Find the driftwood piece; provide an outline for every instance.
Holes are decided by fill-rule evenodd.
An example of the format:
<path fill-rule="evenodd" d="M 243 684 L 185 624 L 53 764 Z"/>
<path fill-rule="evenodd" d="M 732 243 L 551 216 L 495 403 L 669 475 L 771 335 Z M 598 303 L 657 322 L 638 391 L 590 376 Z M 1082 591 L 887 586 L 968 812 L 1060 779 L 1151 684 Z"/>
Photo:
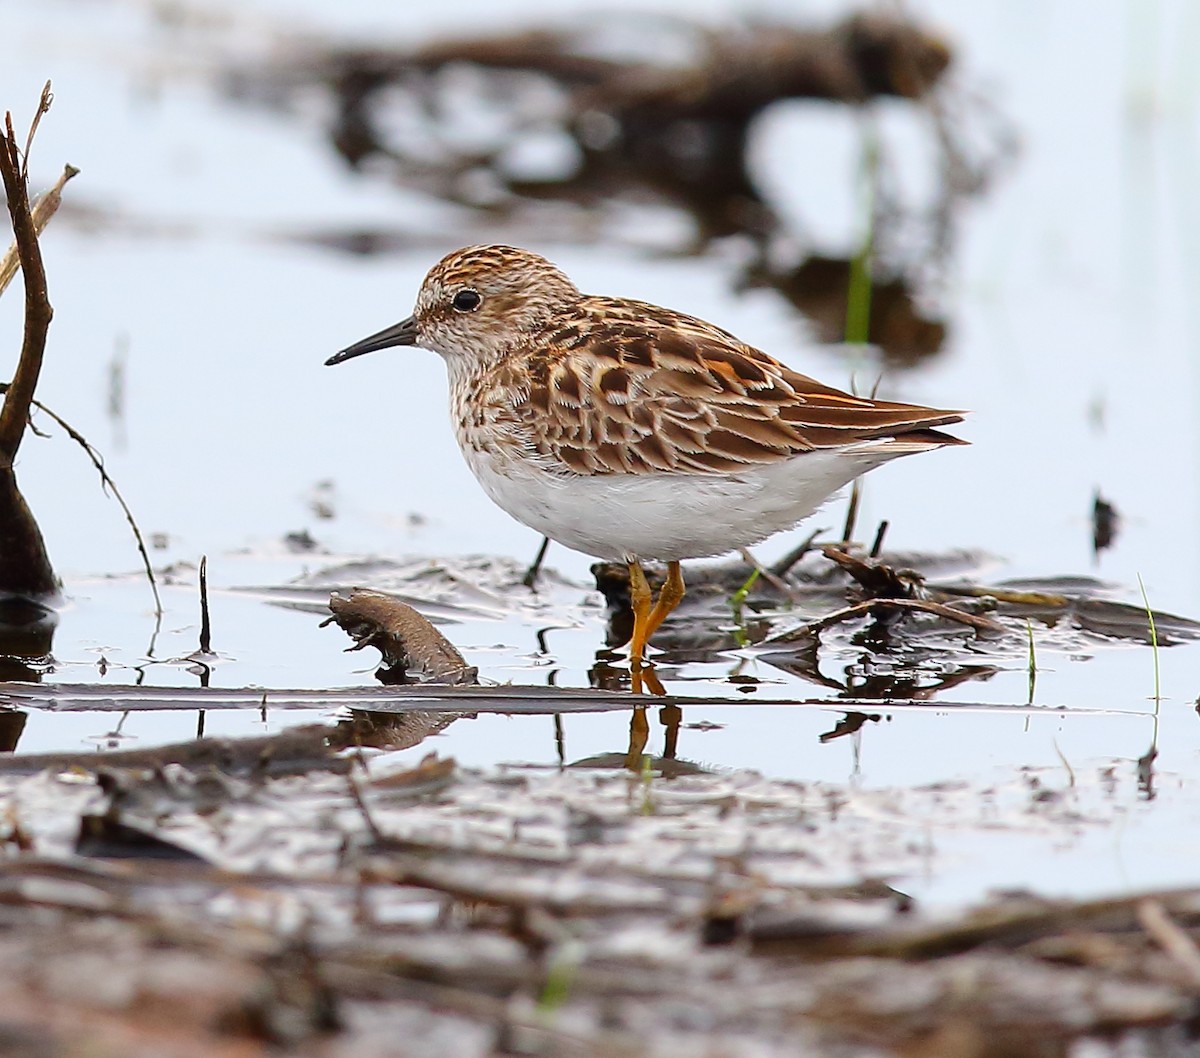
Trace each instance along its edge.
<path fill-rule="evenodd" d="M 849 575 L 858 584 L 863 599 L 916 599 L 921 597 L 924 577 L 914 570 L 899 569 L 876 558 L 860 558 L 852 554 L 843 546 L 828 544 L 819 547 L 822 554 Z"/>
<path fill-rule="evenodd" d="M 25 295 L 24 335 L 20 357 L 0 413 L 0 592 L 32 597 L 53 597 L 59 586 L 38 525 L 17 485 L 13 463 L 24 434 L 43 360 L 46 339 L 53 312 L 48 295 L 46 277 L 28 195 L 27 177 L 9 113 L 5 116 L 5 131 L 0 137 L 0 167 L 23 276 Z M 49 107 L 49 82 L 40 100 L 38 117 Z"/>
<path fill-rule="evenodd" d="M 356 641 L 351 650 L 360 650 L 372 645 L 381 651 L 383 664 L 376 674 L 382 683 L 395 685 L 417 682 L 409 673 L 415 673 L 420 681 L 453 686 L 477 684 L 478 668 L 469 665 L 453 645 L 422 615 L 411 606 L 386 593 L 356 587 L 346 598 L 335 593 L 331 596 L 329 605 L 333 615 L 324 624 L 335 622 Z"/>

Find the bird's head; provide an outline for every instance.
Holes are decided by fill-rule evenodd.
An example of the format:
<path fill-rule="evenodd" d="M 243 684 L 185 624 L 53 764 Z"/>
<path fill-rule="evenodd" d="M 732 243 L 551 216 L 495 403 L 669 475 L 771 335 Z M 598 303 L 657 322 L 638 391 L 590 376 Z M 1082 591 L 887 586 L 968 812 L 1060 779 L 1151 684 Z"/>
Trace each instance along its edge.
<path fill-rule="evenodd" d="M 330 366 L 363 354 L 397 346 L 419 346 L 437 352 L 452 363 L 463 357 L 486 362 L 519 344 L 523 337 L 578 301 L 582 295 L 568 277 L 547 259 L 529 251 L 505 245 L 480 245 L 457 250 L 443 258 L 429 271 L 419 290 L 413 315 L 352 345 L 325 361 Z"/>

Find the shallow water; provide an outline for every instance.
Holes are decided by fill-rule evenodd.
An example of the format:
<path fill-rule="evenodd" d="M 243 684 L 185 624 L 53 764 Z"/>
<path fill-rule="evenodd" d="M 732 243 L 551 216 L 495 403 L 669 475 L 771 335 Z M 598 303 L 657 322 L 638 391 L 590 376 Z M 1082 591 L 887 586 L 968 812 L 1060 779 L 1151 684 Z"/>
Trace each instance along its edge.
<path fill-rule="evenodd" d="M 63 440 L 27 439 L 18 472 L 66 585 L 49 682 L 194 687 L 198 621 L 194 563 L 208 554 L 217 663 L 206 677 L 214 687 L 329 688 L 373 684 L 373 656 L 346 653 L 343 633 L 245 588 L 277 586 L 355 556 L 508 556 L 514 569 L 532 558 L 538 539 L 491 506 L 462 465 L 445 419 L 443 366 L 431 353 L 381 354 L 329 372 L 320 364 L 332 351 L 405 315 L 424 270 L 451 245 L 493 237 L 536 245 L 588 289 L 632 295 L 700 313 L 824 380 L 873 376 L 874 367 L 812 342 L 810 333 L 771 292 L 729 289 L 740 248 L 730 243 L 701 258 L 659 253 L 678 240 L 681 218 L 648 207 L 615 212 L 612 237 L 592 244 L 481 219 L 343 167 L 320 136 L 321 99 L 307 96 L 293 115 L 230 102 L 218 73 L 256 62 L 306 35 L 385 33 L 399 40 L 462 27 L 461 12 L 383 12 L 374 4 L 327 6 L 263 0 L 224 13 L 157 15 L 149 7 L 53 1 L 5 12 L 13 59 L 0 71 L 0 98 L 21 124 L 49 75 L 57 97 L 33 150 L 34 183 L 49 182 L 62 161 L 82 168 L 44 242 L 56 316 L 39 396 L 98 445 L 147 533 L 163 534 L 154 565 L 173 568 L 159 634 L 124 522 L 81 455 Z M 870 476 L 859 531 L 889 519 L 889 546 L 939 552 L 966 545 L 999 557 L 982 578 L 1084 574 L 1112 583 L 1114 597 L 1137 603 L 1139 574 L 1156 609 L 1200 616 L 1200 560 L 1186 545 L 1198 525 L 1196 318 L 1184 293 L 1196 288 L 1193 89 L 1171 40 L 1196 37 L 1183 3 L 1097 10 L 1082 33 L 1068 4 L 1047 18 L 1033 5 L 924 3 L 959 51 L 959 79 L 992 99 L 1020 135 L 1020 150 L 985 196 L 966 205 L 947 292 L 948 348 L 920 368 L 886 375 L 884 395 L 974 410 L 962 432 L 974 445 L 899 463 Z M 994 783 L 1019 783 L 1027 767 L 1100 806 L 1098 824 L 956 837 L 963 867 L 924 880 L 926 895 L 958 899 L 997 885 L 1083 893 L 1195 880 L 1200 863 L 1175 837 L 1197 816 L 1199 644 L 1161 651 L 1163 700 L 1156 710 L 1151 651 L 1117 643 L 1083 652 L 1040 638 L 1033 711 L 1020 649 L 982 659 L 999 670 L 911 704 L 880 701 L 857 734 L 819 742 L 844 714 L 843 691 L 790 675 L 752 648 L 663 668 L 669 692 L 710 700 L 686 709 L 677 755 L 709 765 L 877 790 L 966 782 L 953 796 L 976 799 Z M 606 622 L 583 557 L 553 547 L 548 561 L 565 578 L 536 600 L 514 591 L 441 627 L 488 681 L 587 687 Z M 752 153 L 781 209 L 803 217 L 817 246 L 837 244 L 855 230 L 856 127 L 839 108 L 788 103 L 765 116 Z M 17 752 L 154 744 L 193 736 L 195 713 L 76 714 L 30 709 Z M 559 762 L 552 718 L 483 716 L 457 721 L 431 742 L 466 765 Z M 564 718 L 565 761 L 624 751 L 629 717 L 604 712 Z M 311 235 L 363 228 L 405 232 L 396 252 L 362 259 L 321 248 Z M 205 734 L 267 733 L 312 714 L 208 709 Z M 897 106 L 880 119 L 909 179 L 920 185 L 925 141 Z M 1093 562 L 1089 515 L 1096 488 L 1123 513 L 1116 545 Z M 861 677 L 861 649 L 836 635 L 823 653 L 821 675 L 843 684 Z M 498 28 L 534 7 L 478 5 L 475 30 Z M 1136 762 L 1157 739 L 1155 798 L 1138 788 Z M 21 302 L 0 299 L 0 333 L 15 351 Z M 289 552 L 286 533 L 311 532 L 317 552 Z M 845 503 L 836 500 L 814 522 L 839 528 Z M 796 542 L 779 538 L 760 549 L 768 560 Z M 662 730 L 653 723 L 649 753 L 662 752 Z"/>

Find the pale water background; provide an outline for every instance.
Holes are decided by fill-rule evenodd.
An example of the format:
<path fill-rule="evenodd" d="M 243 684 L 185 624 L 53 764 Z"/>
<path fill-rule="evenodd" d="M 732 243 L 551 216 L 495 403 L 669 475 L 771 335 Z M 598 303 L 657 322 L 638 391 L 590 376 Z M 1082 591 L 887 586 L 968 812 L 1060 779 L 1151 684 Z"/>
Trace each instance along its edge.
<path fill-rule="evenodd" d="M 278 583 L 346 556 L 489 553 L 529 560 L 539 540 L 490 505 L 461 462 L 446 419 L 444 368 L 435 355 L 406 349 L 324 369 L 329 353 L 406 315 L 423 273 L 448 248 L 494 234 L 458 210 L 346 169 L 321 136 L 322 100 L 314 94 L 308 121 L 233 103 L 220 91 L 222 69 L 258 63 L 305 39 L 414 42 L 443 33 L 473 35 L 540 20 L 542 4 L 465 2 L 449 7 L 277 0 L 211 5 L 0 1 L 8 55 L 0 71 L 0 100 L 22 128 L 47 77 L 57 98 L 33 149 L 33 184 L 49 184 L 64 161 L 82 168 L 44 242 L 55 319 L 39 396 L 98 445 L 146 532 L 168 534 L 155 565 L 208 559 L 215 588 Z M 859 526 L 890 519 L 889 545 L 926 551 L 972 546 L 996 556 L 995 576 L 1095 574 L 1135 601 L 1139 573 L 1155 608 L 1200 617 L 1198 470 L 1200 219 L 1199 9 L 1187 3 L 924 2 L 909 10 L 941 28 L 957 53 L 955 77 L 991 102 L 1019 134 L 1019 151 L 985 196 L 966 205 L 947 298 L 951 335 L 941 356 L 884 381 L 888 395 L 974 411 L 962 432 L 974 445 L 892 465 L 870 476 Z M 961 897 L 995 885 L 1035 884 L 1043 891 L 1089 892 L 1197 881 L 1200 645 L 1163 650 L 1157 799 L 1139 797 L 1133 766 L 1155 737 L 1151 652 L 1115 647 L 1088 659 L 1043 653 L 1036 702 L 1069 710 L 1052 716 L 904 708 L 853 738 L 818 744 L 838 710 L 765 708 L 763 700 L 821 694 L 753 661 L 747 670 L 769 681 L 748 701 L 688 710 L 685 722 L 723 725 L 681 733 L 680 756 L 779 776 L 900 787 L 955 780 L 1006 781 L 1028 766 L 1068 788 L 1064 758 L 1082 786 L 1115 767 L 1105 824 L 1077 832 L 958 838 L 963 868 L 910 886 L 928 896 Z M 132 683 L 154 627 L 124 520 L 69 442 L 27 439 L 18 471 L 70 596 L 55 640 L 55 681 Z M 664 210 L 626 216 L 621 239 L 586 245 L 520 238 L 558 261 L 584 289 L 646 298 L 708 317 L 808 374 L 846 385 L 852 367 L 837 350 L 818 347 L 777 295 L 731 291 L 736 247 L 691 259 L 662 254 L 684 223 Z M 857 127 L 844 108 L 788 102 L 756 125 L 753 150 L 763 181 L 820 244 L 843 245 L 856 228 Z M 312 617 L 223 591 L 213 598 L 215 684 L 323 687 L 372 683 L 370 662 Z M 587 603 L 535 659 L 537 622 L 468 621 L 445 630 L 490 679 L 584 686 L 604 627 L 598 598 L 587 594 L 589 559 L 554 548 L 550 558 Z M 184 738 L 195 724 L 172 715 L 131 715 L 112 741 L 113 716 L 31 713 L 19 752 Z M 431 745 L 467 764 L 556 760 L 551 720 L 490 717 L 457 723 Z M 170 588 L 156 658 L 180 658 L 196 648 L 195 571 L 185 565 Z M 374 227 L 420 232 L 409 250 L 357 259 L 303 241 L 313 234 Z M 739 15 L 824 20 L 844 11 L 837 4 L 700 4 L 635 5 L 718 21 Z M 568 760 L 623 748 L 628 718 L 607 714 L 565 718 Z M 1027 673 L 1019 658 L 1006 673 L 951 691 L 948 698 L 1006 705 L 1025 702 Z M 927 177 L 926 141 L 898 105 L 881 120 L 916 187 Z M 1097 487 L 1124 515 L 1117 545 L 1093 565 L 1089 513 Z M 672 691 L 743 699 L 724 679 L 739 659 L 698 667 Z M 299 718 L 210 712 L 207 733 L 256 733 Z M 0 301 L 0 352 L 15 359 L 22 307 L 16 289 Z M 181 662 L 146 667 L 147 684 L 196 685 Z M 294 556 L 281 540 L 306 528 L 330 554 Z M 320 482 L 331 481 L 335 520 L 317 519 L 311 501 Z M 122 416 L 110 414 L 113 358 L 123 364 Z M 762 558 L 783 552 L 794 538 L 762 546 Z M 594 5 L 563 1 L 557 18 Z M 841 525 L 838 500 L 819 524 Z"/>

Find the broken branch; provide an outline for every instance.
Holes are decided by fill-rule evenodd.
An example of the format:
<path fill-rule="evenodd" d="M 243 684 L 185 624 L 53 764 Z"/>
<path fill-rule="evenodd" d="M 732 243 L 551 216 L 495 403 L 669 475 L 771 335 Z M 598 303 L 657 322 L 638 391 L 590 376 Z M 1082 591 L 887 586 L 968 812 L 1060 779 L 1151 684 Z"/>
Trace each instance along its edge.
<path fill-rule="evenodd" d="M 23 436 L 42 363 L 46 339 L 53 312 L 48 296 L 46 277 L 28 197 L 28 189 L 20 152 L 13 129 L 11 113 L 6 113 L 4 135 L 0 137 L 0 175 L 3 181 L 25 285 L 25 323 L 23 343 L 19 361 L 0 413 L 0 461 L 11 467 Z"/>
<path fill-rule="evenodd" d="M 61 175 L 54 185 L 33 203 L 31 213 L 36 232 L 40 235 L 61 204 L 63 188 L 68 181 L 79 174 L 80 170 L 70 165 L 66 165 Z M 0 259 L 0 295 L 4 292 L 15 276 L 20 266 L 18 247 L 15 241 Z"/>

